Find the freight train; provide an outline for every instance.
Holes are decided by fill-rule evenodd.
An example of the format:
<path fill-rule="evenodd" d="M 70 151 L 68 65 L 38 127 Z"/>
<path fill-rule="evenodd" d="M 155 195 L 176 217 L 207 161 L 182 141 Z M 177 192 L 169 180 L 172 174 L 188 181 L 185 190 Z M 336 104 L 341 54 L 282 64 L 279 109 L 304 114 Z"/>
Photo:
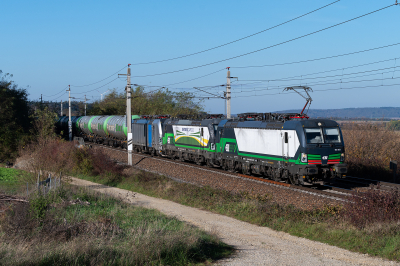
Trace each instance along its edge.
<path fill-rule="evenodd" d="M 244 113 L 233 119 L 227 119 L 220 115 L 209 115 L 202 118 L 192 119 L 183 116 L 175 118 L 167 116 L 132 116 L 132 142 L 134 151 L 184 161 L 190 161 L 200 165 L 206 165 L 210 167 L 218 167 L 231 172 L 240 172 L 247 175 L 252 174 L 278 181 L 301 185 L 305 182 L 311 183 L 332 178 L 339 178 L 345 176 L 347 172 L 347 167 L 345 163 L 345 148 L 340 127 L 335 121 L 324 119 L 310 119 L 303 114 L 291 113 L 287 114 L 275 113 Z M 85 141 L 97 143 L 127 149 L 127 137 L 126 116 L 83 116 L 72 118 L 74 136 L 83 137 Z M 58 128 L 67 133 L 68 118 L 62 117 L 58 123 Z"/>

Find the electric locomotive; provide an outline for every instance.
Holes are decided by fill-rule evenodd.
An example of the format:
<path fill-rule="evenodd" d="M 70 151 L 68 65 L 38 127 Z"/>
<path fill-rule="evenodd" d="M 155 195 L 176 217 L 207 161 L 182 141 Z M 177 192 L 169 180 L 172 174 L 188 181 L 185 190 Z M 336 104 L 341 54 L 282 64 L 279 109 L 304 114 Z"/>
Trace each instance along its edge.
<path fill-rule="evenodd" d="M 233 119 L 226 119 L 221 115 L 208 115 L 200 119 L 189 119 L 185 117 L 172 118 L 168 116 L 132 116 L 132 140 L 133 150 L 137 152 L 148 153 L 154 156 L 162 156 L 183 161 L 189 161 L 213 167 L 218 167 L 231 172 L 240 172 L 244 174 L 252 174 L 278 181 L 301 185 L 305 182 L 311 183 L 332 178 L 345 176 L 348 168 L 344 162 L 345 156 L 345 148 L 340 127 L 335 121 L 324 119 L 309 119 L 306 115 L 293 113 L 286 114 L 276 113 L 244 113 Z M 85 116 L 74 119 L 74 132 L 85 140 L 127 149 L 125 116 Z"/>
<path fill-rule="evenodd" d="M 225 120 L 218 125 L 219 146 L 223 167 L 229 170 L 239 170 L 246 174 L 255 174 L 262 175 L 277 181 L 285 181 L 295 184 L 313 183 L 320 180 L 337 177 L 341 177 L 347 173 L 347 167 L 344 163 L 345 151 L 342 134 L 339 126 L 335 121 L 324 119 L 310 119 L 306 116 L 301 114 L 268 114 L 241 114 L 239 121 Z"/>

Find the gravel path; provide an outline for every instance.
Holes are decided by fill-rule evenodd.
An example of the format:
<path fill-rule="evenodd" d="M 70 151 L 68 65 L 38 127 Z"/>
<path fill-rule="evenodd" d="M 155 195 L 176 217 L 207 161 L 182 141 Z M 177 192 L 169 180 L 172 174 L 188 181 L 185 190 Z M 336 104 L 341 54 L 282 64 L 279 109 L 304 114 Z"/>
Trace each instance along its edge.
<path fill-rule="evenodd" d="M 196 166 L 178 164 L 173 161 L 160 160 L 160 157 L 144 157 L 140 154 L 133 154 L 133 165 L 137 168 L 174 178 L 185 182 L 202 186 L 208 186 L 219 189 L 235 192 L 248 192 L 252 194 L 256 194 L 263 195 L 268 194 L 272 196 L 272 200 L 283 205 L 291 204 L 298 208 L 305 209 L 321 208 L 326 205 L 336 205 L 342 202 L 335 200 L 313 193 L 307 193 L 298 191 L 294 189 L 276 185 L 264 182 L 246 179 L 229 173 L 223 173 L 214 171 L 210 168 L 205 167 L 199 168 Z M 127 156 L 126 151 L 113 149 L 106 147 L 98 146 L 94 146 L 93 149 L 100 149 L 112 159 L 120 162 L 127 163 Z"/>
<path fill-rule="evenodd" d="M 109 187 L 91 182 L 75 178 L 71 178 L 71 183 L 80 186 L 85 186 L 96 191 L 120 198 L 129 203 L 147 208 L 156 209 L 165 214 L 194 225 L 206 231 L 212 232 L 216 232 L 222 240 L 224 242 L 235 247 L 237 251 L 233 257 L 216 262 L 219 265 L 400 265 L 394 262 L 371 257 L 367 255 L 352 252 L 325 244 L 289 235 L 289 234 L 275 231 L 265 227 L 261 227 L 244 222 L 228 217 L 195 208 L 185 206 L 166 200 L 151 197 L 121 189 Z"/>

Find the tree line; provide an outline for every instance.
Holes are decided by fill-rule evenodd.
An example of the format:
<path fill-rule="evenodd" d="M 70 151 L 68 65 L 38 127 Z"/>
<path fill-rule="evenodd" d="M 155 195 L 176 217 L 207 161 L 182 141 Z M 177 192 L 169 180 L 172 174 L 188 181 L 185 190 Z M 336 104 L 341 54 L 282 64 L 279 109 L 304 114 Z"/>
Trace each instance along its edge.
<path fill-rule="evenodd" d="M 42 104 L 37 101 L 29 101 L 27 89 L 21 88 L 11 80 L 12 75 L 8 73 L 3 73 L 0 69 L 0 162 L 6 160 L 12 160 L 18 156 L 18 149 L 24 147 L 24 145 L 43 139 L 55 137 L 55 123 L 58 118 L 60 109 L 56 107 L 56 104 Z M 132 93 L 132 114 L 143 115 L 168 114 L 174 116 L 181 114 L 194 115 L 203 111 L 202 101 L 197 101 L 193 94 L 188 92 L 173 92 L 167 89 L 162 89 L 148 93 L 145 92 L 143 87 L 136 87 Z M 96 101 L 87 106 L 87 115 L 125 115 L 126 111 L 126 93 L 114 89 L 101 101 Z M 74 111 L 73 115 L 84 115 L 84 102 L 74 102 Z M 64 114 L 68 114 L 68 109 L 64 108 Z M 68 102 L 63 105 L 68 108 Z"/>
<path fill-rule="evenodd" d="M 145 92 L 143 87 L 136 87 L 132 93 L 132 105 L 131 110 L 132 114 L 141 115 L 157 115 L 167 114 L 174 116 L 181 114 L 194 115 L 203 111 L 202 101 L 197 101 L 193 94 L 189 92 L 173 92 L 165 88 L 148 93 Z M 95 101 L 91 106 L 87 114 L 90 115 L 125 115 L 126 111 L 126 92 L 119 92 L 114 88 L 111 93 L 107 94 L 104 100 Z"/>

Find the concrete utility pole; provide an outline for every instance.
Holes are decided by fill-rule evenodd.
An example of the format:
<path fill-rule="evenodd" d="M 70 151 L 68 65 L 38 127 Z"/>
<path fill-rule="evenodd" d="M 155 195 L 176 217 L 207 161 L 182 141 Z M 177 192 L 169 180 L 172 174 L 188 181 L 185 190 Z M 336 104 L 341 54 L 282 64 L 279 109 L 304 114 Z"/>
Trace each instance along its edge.
<path fill-rule="evenodd" d="M 127 140 L 128 148 L 128 165 L 132 166 L 132 145 L 132 124 L 131 105 L 131 78 L 130 80 L 131 73 L 130 68 L 130 64 L 128 64 L 127 75 L 127 123 L 127 132 L 128 136 Z"/>
<path fill-rule="evenodd" d="M 85 100 L 84 113 L 85 117 L 86 115 L 86 103 L 87 99 L 86 98 L 86 94 L 85 96 Z"/>
<path fill-rule="evenodd" d="M 60 115 L 62 118 L 63 114 L 63 102 L 61 99 L 61 108 Z"/>
<path fill-rule="evenodd" d="M 227 79 L 226 96 L 226 109 L 227 119 L 230 119 L 231 117 L 231 104 L 230 102 L 231 98 L 231 94 L 230 75 L 230 67 L 227 67 L 228 71 L 227 72 Z"/>
<path fill-rule="evenodd" d="M 121 75 L 126 75 L 127 77 L 127 82 L 126 91 L 127 95 L 126 112 L 126 117 L 127 135 L 127 139 L 128 159 L 128 165 L 132 166 L 132 151 L 133 147 L 132 142 L 132 125 L 131 104 L 131 80 L 130 75 L 131 77 L 130 65 L 132 64 L 128 64 L 127 74 L 118 74 Z"/>
<path fill-rule="evenodd" d="M 70 86 L 69 84 L 69 89 L 67 90 L 69 93 L 69 119 L 68 123 L 69 133 L 69 141 L 72 141 L 72 128 L 71 113 L 71 99 L 70 90 Z"/>

